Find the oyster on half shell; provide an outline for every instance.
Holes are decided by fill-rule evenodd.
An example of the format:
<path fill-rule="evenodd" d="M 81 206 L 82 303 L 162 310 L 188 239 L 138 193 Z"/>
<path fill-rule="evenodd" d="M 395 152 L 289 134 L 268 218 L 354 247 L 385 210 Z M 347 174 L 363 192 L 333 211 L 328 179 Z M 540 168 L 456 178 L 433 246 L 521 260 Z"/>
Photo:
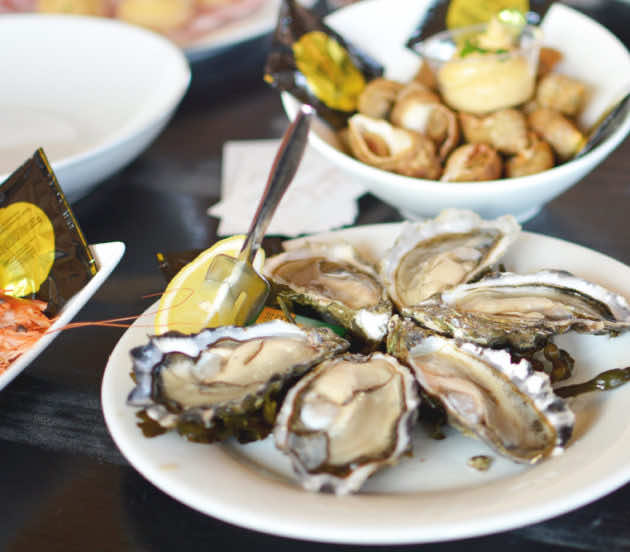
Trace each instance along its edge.
<path fill-rule="evenodd" d="M 405 223 L 396 241 L 380 262 L 380 276 L 392 300 L 400 308 L 415 305 L 434 294 L 472 279 L 497 262 L 513 241 L 518 237 L 520 226 L 510 214 L 491 220 L 484 220 L 472 211 L 453 209 L 443 210 L 435 219 L 414 223 Z"/>
<path fill-rule="evenodd" d="M 416 408 L 419 403 L 417 385 L 409 369 L 399 363 L 394 357 L 380 353 L 368 355 L 346 355 L 324 361 L 302 379 L 289 391 L 276 420 L 274 436 L 277 447 L 290 456 L 295 471 L 303 487 L 312 491 L 329 491 L 339 495 L 357 491 L 367 478 L 378 469 L 396 462 L 411 445 L 411 428 L 416 418 Z"/>
<path fill-rule="evenodd" d="M 474 434 L 506 457 L 521 463 L 534 463 L 554 453 L 561 452 L 572 434 L 575 417 L 562 399 L 554 394 L 547 374 L 534 370 L 526 358 L 514 363 L 508 351 L 485 348 L 478 345 L 430 334 L 410 321 L 395 316 L 390 323 L 388 338 L 388 351 L 410 366 L 422 388 L 429 394 L 441 401 L 448 414 L 449 422 L 465 434 Z"/>
<path fill-rule="evenodd" d="M 285 245 L 291 249 L 268 259 L 264 267 L 264 272 L 273 284 L 277 294 L 290 303 L 312 308 L 328 321 L 339 324 L 366 342 L 376 344 L 384 338 L 393 307 L 384 289 L 374 268 L 359 257 L 354 247 L 345 242 L 326 243 L 306 242 L 296 247 L 289 243 Z"/>
<path fill-rule="evenodd" d="M 245 328 L 230 326 L 207 329 L 195 335 L 184 335 L 173 332 L 151 337 L 148 344 L 131 350 L 136 386 L 128 396 L 128 404 L 143 407 L 146 415 L 164 428 L 175 429 L 190 440 L 205 442 L 221 440 L 235 435 L 242 443 L 262 438 L 271 431 L 279 403 L 289 387 L 316 364 L 348 348 L 349 343 L 325 328 L 305 330 L 291 324 L 278 320 Z"/>
<path fill-rule="evenodd" d="M 515 350 L 525 352 L 539 349 L 554 335 L 565 333 L 571 330 L 583 333 L 600 334 L 615 334 L 630 329 L 630 307 L 625 298 L 599 285 L 577 277 L 565 271 L 545 270 L 534 273 L 521 275 L 507 272 L 492 274 L 474 283 L 461 285 L 436 295 L 416 305 L 402 310 L 403 314 L 412 317 L 421 325 L 439 333 L 493 347 L 508 346 Z"/>

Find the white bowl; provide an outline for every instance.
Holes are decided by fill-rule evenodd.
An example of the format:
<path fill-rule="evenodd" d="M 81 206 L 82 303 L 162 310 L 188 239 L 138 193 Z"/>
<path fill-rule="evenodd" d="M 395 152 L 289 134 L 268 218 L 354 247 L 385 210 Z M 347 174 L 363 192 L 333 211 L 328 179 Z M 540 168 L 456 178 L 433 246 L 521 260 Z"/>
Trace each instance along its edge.
<path fill-rule="evenodd" d="M 187 89 L 190 81 L 190 69 L 182 51 L 160 35 L 120 22 L 101 18 L 61 15 L 22 14 L 0 16 L 0 73 L 2 80 L 0 91 L 0 183 L 40 147 L 44 149 L 68 199 L 73 202 L 84 196 L 98 184 L 134 159 L 150 144 L 167 123 Z"/>
<path fill-rule="evenodd" d="M 360 162 L 342 152 L 334 134 L 324 122 L 316 121 L 310 134 L 310 143 L 333 164 L 376 196 L 399 209 L 404 215 L 411 218 L 432 217 L 444 208 L 454 207 L 471 209 L 488 218 L 510 213 L 522 222 L 535 215 L 543 205 L 569 188 L 591 171 L 622 142 L 630 130 L 630 112 L 617 130 L 595 149 L 582 157 L 531 176 L 482 182 L 450 183 L 407 177 L 377 169 Z M 604 27 L 585 15 L 557 2 L 548 11 L 541 25 L 544 33 L 543 43 L 561 51 L 565 56 L 557 70 L 586 82 L 592 92 L 579 122 L 588 129 L 604 111 L 630 89 L 630 54 L 623 44 Z M 366 0 L 334 12 L 325 21 L 344 37 L 384 64 L 386 77 L 404 82 L 411 80 L 422 61 L 404 46 L 429 2 L 420 0 Z M 299 104 L 291 95 L 282 93 L 282 103 L 289 117 L 294 118 Z"/>

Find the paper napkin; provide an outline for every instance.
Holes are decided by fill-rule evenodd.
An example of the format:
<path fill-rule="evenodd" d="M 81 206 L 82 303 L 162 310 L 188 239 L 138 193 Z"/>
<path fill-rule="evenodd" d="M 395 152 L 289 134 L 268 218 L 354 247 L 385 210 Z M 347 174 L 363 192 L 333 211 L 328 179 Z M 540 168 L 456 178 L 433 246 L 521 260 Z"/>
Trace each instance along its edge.
<path fill-rule="evenodd" d="M 365 189 L 343 174 L 315 150 L 307 147 L 295 177 L 281 201 L 266 233 L 270 235 L 296 236 L 307 233 L 317 233 L 352 224 L 358 213 L 357 199 L 365 193 Z M 222 172 L 222 199 L 208 210 L 208 214 L 221 219 L 218 230 L 218 235 L 228 235 L 247 232 L 265 187 L 270 169 L 281 140 L 227 141 L 223 149 Z"/>

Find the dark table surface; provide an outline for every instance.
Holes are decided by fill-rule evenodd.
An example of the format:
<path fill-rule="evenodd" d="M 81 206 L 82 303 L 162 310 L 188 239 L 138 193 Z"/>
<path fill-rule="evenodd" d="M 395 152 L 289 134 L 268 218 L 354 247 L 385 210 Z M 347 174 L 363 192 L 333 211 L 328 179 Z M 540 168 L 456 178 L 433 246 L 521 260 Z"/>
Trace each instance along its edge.
<path fill-rule="evenodd" d="M 115 446 L 104 423 L 100 405 L 100 385 L 107 358 L 125 329 L 90 326 L 61 333 L 49 348 L 0 394 L 0 550 L 15 552 L 38 550 L 135 550 L 139 551 L 224 550 L 355 550 L 360 547 L 302 542 L 243 529 L 198 513 L 161 492 L 132 468 Z M 83 322 L 139 314 L 154 301 L 146 295 L 163 291 L 164 281 L 155 261 L 155 252 L 205 248 L 216 240 L 217 220 L 208 217 L 205 210 L 219 199 L 222 145 L 227 140 L 280 137 L 287 124 L 277 94 L 262 83 L 261 72 L 269 37 L 262 37 L 194 65 L 192 85 L 171 123 L 144 154 L 73 207 L 89 242 L 125 241 L 127 250 L 118 268 L 75 319 Z M 627 229 L 629 199 L 630 140 L 626 140 L 601 166 L 523 225 L 525 229 L 569 240 L 597 250 L 630 265 L 630 242 Z M 425 550 L 511 549 L 516 550 L 606 549 L 615 550 L 630 549 L 630 484 L 576 511 L 541 523 L 485 537 L 421 546 Z M 582 8 L 611 28 L 626 44 L 630 44 L 630 6 L 617 2 L 583 2 Z M 361 198 L 358 224 L 401 220 L 397 211 L 368 195 Z"/>

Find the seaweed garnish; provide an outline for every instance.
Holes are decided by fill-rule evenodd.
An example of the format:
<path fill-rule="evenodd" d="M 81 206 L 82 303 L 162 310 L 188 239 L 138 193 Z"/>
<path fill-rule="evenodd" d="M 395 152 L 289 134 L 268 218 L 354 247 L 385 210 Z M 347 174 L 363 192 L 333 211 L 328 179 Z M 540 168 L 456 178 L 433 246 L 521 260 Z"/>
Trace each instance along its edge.
<path fill-rule="evenodd" d="M 554 393 L 563 398 L 573 397 L 584 393 L 596 391 L 606 391 L 615 389 L 630 381 L 630 367 L 613 369 L 602 372 L 586 382 L 555 388 Z"/>

